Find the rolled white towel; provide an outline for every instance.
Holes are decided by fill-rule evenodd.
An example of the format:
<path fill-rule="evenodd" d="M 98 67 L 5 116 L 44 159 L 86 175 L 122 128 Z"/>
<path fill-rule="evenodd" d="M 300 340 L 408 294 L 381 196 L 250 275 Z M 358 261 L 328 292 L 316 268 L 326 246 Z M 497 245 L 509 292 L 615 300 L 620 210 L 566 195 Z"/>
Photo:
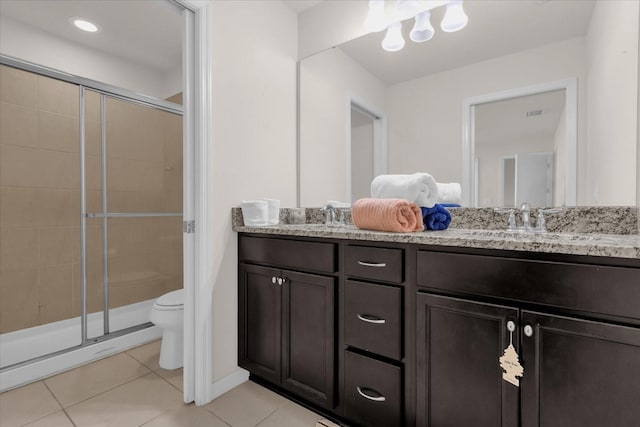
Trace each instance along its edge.
<path fill-rule="evenodd" d="M 429 173 L 416 173 L 409 175 L 400 174 L 394 175 L 379 175 L 371 182 L 371 197 L 376 198 L 399 198 L 408 200 L 422 207 L 432 207 L 438 202 L 438 188 L 435 180 Z"/>
<path fill-rule="evenodd" d="M 351 207 L 351 203 L 346 202 L 342 202 L 334 200 L 328 200 L 326 205 L 330 205 L 334 207 L 335 208 L 349 208 Z"/>
<path fill-rule="evenodd" d="M 437 183 L 438 195 L 437 204 L 462 204 L 462 194 L 461 187 L 460 183 Z"/>

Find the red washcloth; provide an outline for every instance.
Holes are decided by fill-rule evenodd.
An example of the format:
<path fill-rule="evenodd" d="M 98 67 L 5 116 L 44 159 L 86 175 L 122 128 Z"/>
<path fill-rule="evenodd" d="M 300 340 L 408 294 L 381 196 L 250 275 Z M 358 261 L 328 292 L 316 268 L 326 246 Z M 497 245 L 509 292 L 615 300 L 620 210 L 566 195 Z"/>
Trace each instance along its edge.
<path fill-rule="evenodd" d="M 352 219 L 357 228 L 390 232 L 405 232 L 424 231 L 424 226 L 420 207 L 416 204 L 404 199 L 387 199 L 365 198 L 356 201 L 352 207 Z"/>

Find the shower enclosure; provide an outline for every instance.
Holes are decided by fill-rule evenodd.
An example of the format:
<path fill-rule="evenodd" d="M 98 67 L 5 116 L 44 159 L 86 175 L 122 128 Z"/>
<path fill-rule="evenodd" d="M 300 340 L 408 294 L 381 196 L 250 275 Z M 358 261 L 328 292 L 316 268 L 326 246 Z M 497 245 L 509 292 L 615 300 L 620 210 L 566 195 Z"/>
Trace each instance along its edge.
<path fill-rule="evenodd" d="M 0 56 L 0 375 L 0 388 L 6 389 L 39 377 L 38 363 L 81 350 L 91 352 L 94 344 L 115 343 L 118 338 L 129 336 L 128 346 L 160 336 L 160 331 L 148 322 L 151 305 L 160 295 L 183 286 L 182 245 L 182 109 L 180 103 L 155 99 L 9 58 Z M 113 352 L 117 345 L 103 345 L 92 357 Z M 52 373 L 66 368 L 62 365 L 46 368 Z M 12 374 L 29 371 L 27 377 Z"/>

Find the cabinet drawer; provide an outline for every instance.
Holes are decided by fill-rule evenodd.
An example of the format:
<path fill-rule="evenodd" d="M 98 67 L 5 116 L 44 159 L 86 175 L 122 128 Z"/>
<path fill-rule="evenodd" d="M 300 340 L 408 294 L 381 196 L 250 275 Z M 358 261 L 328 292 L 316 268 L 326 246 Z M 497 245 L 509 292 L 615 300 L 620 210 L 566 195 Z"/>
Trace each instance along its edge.
<path fill-rule="evenodd" d="M 403 250 L 363 246 L 347 245 L 345 248 L 345 264 L 344 268 L 347 276 L 362 278 L 395 283 L 403 283 Z"/>
<path fill-rule="evenodd" d="M 336 244 L 327 242 L 307 241 L 253 237 L 240 235 L 238 257 L 240 262 L 251 262 L 267 264 L 279 267 L 331 273 L 337 272 L 337 265 Z"/>
<path fill-rule="evenodd" d="M 402 426 L 401 368 L 347 351 L 345 351 L 345 379 L 344 402 L 344 413 L 346 418 L 359 424 L 367 426 Z"/>
<path fill-rule="evenodd" d="M 636 319 L 640 319 L 640 269 L 636 268 L 556 262 L 427 251 L 417 251 L 417 285 L 424 288 L 443 289 L 470 294 L 496 297 L 592 313 Z"/>
<path fill-rule="evenodd" d="M 345 284 L 345 344 L 398 360 L 402 358 L 402 288 L 347 280 Z"/>

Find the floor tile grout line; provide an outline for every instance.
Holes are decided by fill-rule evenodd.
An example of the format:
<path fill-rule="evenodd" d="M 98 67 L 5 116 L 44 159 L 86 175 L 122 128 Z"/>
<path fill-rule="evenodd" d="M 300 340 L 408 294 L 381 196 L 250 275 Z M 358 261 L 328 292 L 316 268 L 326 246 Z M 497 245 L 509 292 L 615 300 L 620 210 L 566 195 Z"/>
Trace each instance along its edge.
<path fill-rule="evenodd" d="M 55 395 L 48 385 L 44 380 L 41 380 L 44 386 L 49 392 L 59 405 L 61 408 L 61 410 L 65 415 L 70 422 L 74 427 L 77 427 L 75 423 L 67 412 L 65 408 Z M 52 414 L 50 414 L 37 420 L 31 422 L 35 422 L 52 415 L 58 412 L 59 411 L 57 411 Z"/>
<path fill-rule="evenodd" d="M 207 409 L 203 406 L 204 409 L 208 412 L 212 414 L 215 418 L 219 420 L 223 423 L 230 427 L 232 427 L 232 425 L 221 418 L 218 415 Z"/>
<path fill-rule="evenodd" d="M 152 343 L 156 341 L 152 341 L 149 343 L 141 345 L 143 346 L 134 347 L 130 349 L 124 351 L 128 356 L 132 358 L 139 363 L 146 367 L 152 371 L 156 371 L 161 368 L 159 367 L 155 368 L 147 365 L 144 361 L 140 360 L 128 352 L 130 351 Z M 159 351 L 157 356 L 159 357 Z"/>
<path fill-rule="evenodd" d="M 231 427 L 233 426 L 232 423 L 213 411 L 213 410 L 208 408 L 208 405 L 203 405 L 205 406 L 202 406 L 205 410 L 209 412 L 226 424 Z"/>
<path fill-rule="evenodd" d="M 122 385 L 127 384 L 138 379 L 146 376 L 151 373 L 155 372 L 134 358 L 134 360 L 140 364 L 144 368 L 150 370 L 146 374 L 140 375 L 135 378 L 128 380 L 122 383 L 109 388 L 97 394 L 81 400 L 77 402 L 71 404 L 65 407 L 58 399 L 53 391 L 49 387 L 46 381 L 53 378 L 57 376 L 57 375 L 52 376 L 44 379 L 42 381 L 59 403 L 63 409 L 69 408 L 85 401 L 92 398 L 107 392 Z M 88 366 L 118 355 L 123 353 L 117 353 L 115 354 L 96 361 L 83 365 L 68 371 L 63 372 L 62 374 L 73 371 L 73 370 Z"/>
<path fill-rule="evenodd" d="M 80 401 L 74 403 L 66 407 L 67 408 L 63 407 L 64 410 L 69 409 L 89 400 L 120 387 L 135 381 L 155 373 L 156 372 L 152 371 L 141 376 L 134 378 L 112 387 L 97 394 L 84 399 Z"/>
<path fill-rule="evenodd" d="M 161 368 L 159 367 L 155 368 L 147 365 L 147 364 L 137 358 L 131 354 L 130 355 L 129 350 L 127 350 L 122 353 L 124 353 L 131 358 L 142 365 L 143 366 L 153 372 L 154 372 Z"/>
<path fill-rule="evenodd" d="M 77 427 L 77 425 L 71 417 L 65 408 L 63 408 L 63 411 L 67 418 L 71 423 L 74 427 Z"/>
<path fill-rule="evenodd" d="M 153 372 L 157 374 L 157 375 L 170 385 L 176 389 L 181 393 L 183 394 L 183 390 L 180 389 L 172 383 L 166 378 L 160 374 L 156 371 Z"/>
<path fill-rule="evenodd" d="M 258 426 L 270 417 L 281 409 L 281 407 L 279 407 L 277 408 L 262 419 L 254 426 L 256 427 L 260 427 Z"/>

